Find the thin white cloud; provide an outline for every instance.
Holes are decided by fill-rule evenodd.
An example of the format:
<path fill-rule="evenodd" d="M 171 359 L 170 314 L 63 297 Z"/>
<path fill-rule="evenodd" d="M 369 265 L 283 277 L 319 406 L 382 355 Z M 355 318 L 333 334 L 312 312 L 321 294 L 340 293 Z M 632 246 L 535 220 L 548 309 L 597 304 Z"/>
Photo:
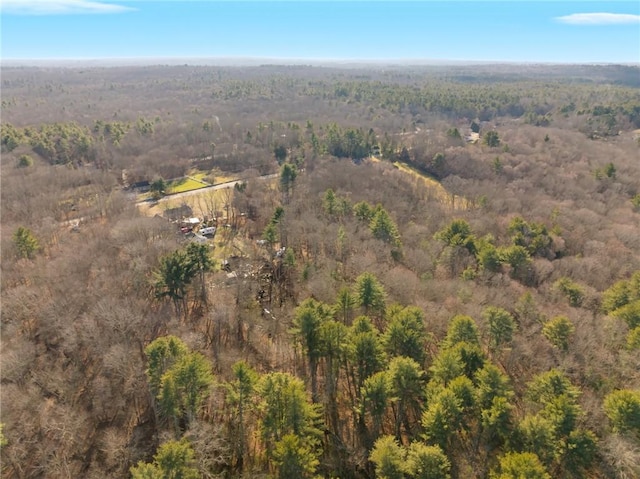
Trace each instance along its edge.
<path fill-rule="evenodd" d="M 569 15 L 557 17 L 554 19 L 562 23 L 577 25 L 612 25 L 635 24 L 640 24 L 640 15 L 630 14 L 606 13 L 578 13 Z"/>
<path fill-rule="evenodd" d="M 106 14 L 126 12 L 136 10 L 132 8 L 120 5 L 90 0 L 0 0 L 0 9 L 3 13 L 21 15 L 49 15 L 72 14 Z"/>

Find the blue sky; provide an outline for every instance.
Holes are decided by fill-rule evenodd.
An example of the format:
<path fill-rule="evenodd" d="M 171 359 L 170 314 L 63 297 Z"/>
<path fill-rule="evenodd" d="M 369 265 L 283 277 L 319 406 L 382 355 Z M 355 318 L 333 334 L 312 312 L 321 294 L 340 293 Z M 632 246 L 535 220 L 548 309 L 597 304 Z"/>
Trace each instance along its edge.
<path fill-rule="evenodd" d="M 580 63 L 585 62 L 640 63 L 640 1 L 607 2 L 585 1 L 557 2 L 553 1 L 372 1 L 179 1 L 57 0 L 1 0 L 1 59 L 96 58 L 240 57 L 253 58 L 364 60 L 443 60 Z"/>

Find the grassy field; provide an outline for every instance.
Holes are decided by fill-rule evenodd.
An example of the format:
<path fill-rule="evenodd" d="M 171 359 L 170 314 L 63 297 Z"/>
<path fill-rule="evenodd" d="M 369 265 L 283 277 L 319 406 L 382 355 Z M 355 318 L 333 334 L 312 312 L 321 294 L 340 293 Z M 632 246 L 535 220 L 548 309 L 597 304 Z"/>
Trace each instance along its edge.
<path fill-rule="evenodd" d="M 220 174 L 215 174 L 215 184 L 219 184 L 237 180 L 239 176 L 227 176 Z"/>
<path fill-rule="evenodd" d="M 168 184 L 167 193 L 170 194 L 181 193 L 194 190 L 208 186 L 205 182 L 196 180 L 190 177 L 186 177 L 181 179 L 169 182 Z"/>
<path fill-rule="evenodd" d="M 218 184 L 236 180 L 239 178 L 236 176 L 230 176 L 216 169 L 207 172 L 203 172 L 198 170 L 194 170 L 188 174 L 189 177 L 207 184 Z M 212 177 L 215 183 L 211 183 L 211 179 Z"/>
<path fill-rule="evenodd" d="M 159 203 L 141 203 L 138 205 L 141 212 L 148 216 L 162 215 L 166 209 L 175 208 L 185 204 L 189 205 L 192 208 L 194 216 L 202 218 L 207 213 L 201 209 L 208 203 L 212 203 L 222 205 L 225 203 L 226 199 L 225 195 L 227 194 L 224 189 L 217 190 L 213 189 L 207 189 L 192 196 L 185 198 L 172 198 L 170 197 Z M 206 202 L 201 196 L 206 196 Z M 204 201 L 198 201 L 200 197 Z M 231 188 L 232 194 L 234 190 Z"/>
<path fill-rule="evenodd" d="M 170 195 L 174 194 L 187 192 L 203 188 L 215 184 L 219 184 L 237 180 L 237 175 L 230 176 L 215 169 L 208 172 L 204 172 L 197 170 L 190 171 L 185 177 L 168 181 L 166 194 Z M 152 197 L 150 193 L 145 193 L 138 196 L 138 201 L 144 201 Z M 214 183 L 209 182 L 214 178 Z"/>
<path fill-rule="evenodd" d="M 197 171 L 199 172 L 193 172 L 188 175 L 189 176 L 194 179 L 200 181 L 207 183 L 209 182 L 204 178 L 209 177 L 210 173 L 208 172 L 203 172 Z"/>

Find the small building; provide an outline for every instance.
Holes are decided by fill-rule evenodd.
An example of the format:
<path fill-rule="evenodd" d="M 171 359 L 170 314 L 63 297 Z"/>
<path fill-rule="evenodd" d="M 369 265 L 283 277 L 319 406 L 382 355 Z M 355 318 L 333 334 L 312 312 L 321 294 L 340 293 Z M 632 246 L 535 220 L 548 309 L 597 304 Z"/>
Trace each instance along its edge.
<path fill-rule="evenodd" d="M 151 185 L 149 181 L 147 180 L 142 180 L 144 181 L 139 181 L 132 184 L 129 187 L 131 190 L 137 193 L 145 193 L 150 191 L 150 187 Z"/>

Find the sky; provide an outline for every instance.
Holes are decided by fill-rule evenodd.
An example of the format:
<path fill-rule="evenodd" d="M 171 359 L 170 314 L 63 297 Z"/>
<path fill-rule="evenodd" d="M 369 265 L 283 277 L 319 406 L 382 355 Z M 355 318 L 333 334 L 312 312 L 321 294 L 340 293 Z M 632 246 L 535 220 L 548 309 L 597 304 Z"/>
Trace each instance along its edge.
<path fill-rule="evenodd" d="M 485 1 L 481 0 L 455 1 L 268 1 L 72 0 L 0 0 L 1 60 L 33 59 L 185 58 L 185 64 L 200 58 L 247 58 L 355 61 L 479 61 L 545 63 L 640 63 L 640 1 Z"/>

